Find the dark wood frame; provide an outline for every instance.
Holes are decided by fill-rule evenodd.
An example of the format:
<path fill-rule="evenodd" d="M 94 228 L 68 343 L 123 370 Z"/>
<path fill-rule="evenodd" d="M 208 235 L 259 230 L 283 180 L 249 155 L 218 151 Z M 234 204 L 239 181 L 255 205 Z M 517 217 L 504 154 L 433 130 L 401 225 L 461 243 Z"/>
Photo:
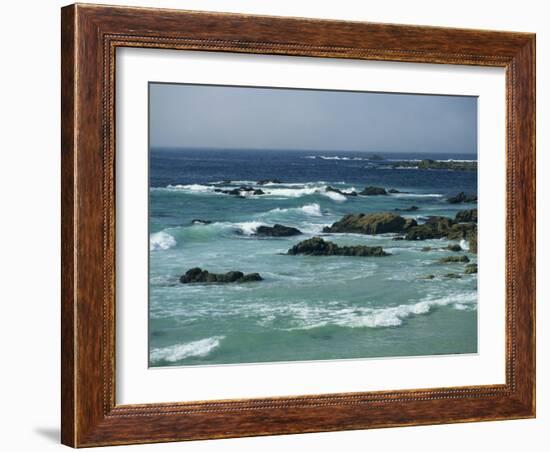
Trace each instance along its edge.
<path fill-rule="evenodd" d="M 76 447 L 356 429 L 426 424 L 528 418 L 535 416 L 535 34 L 226 14 L 77 4 L 62 8 L 62 443 Z M 139 47 L 269 54 L 505 67 L 506 71 L 507 138 L 506 149 L 506 384 L 500 385 L 318 395 L 310 396 L 121 406 L 115 403 L 115 182 L 114 103 L 115 51 L 117 47 Z"/>

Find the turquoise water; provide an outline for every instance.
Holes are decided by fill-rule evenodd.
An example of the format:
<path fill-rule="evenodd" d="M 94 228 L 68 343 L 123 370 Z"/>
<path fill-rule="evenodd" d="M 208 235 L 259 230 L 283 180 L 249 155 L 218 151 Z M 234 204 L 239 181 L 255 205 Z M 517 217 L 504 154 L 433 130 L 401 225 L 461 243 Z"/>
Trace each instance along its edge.
<path fill-rule="evenodd" d="M 156 150 L 151 152 L 149 333 L 151 366 L 195 365 L 473 353 L 477 351 L 477 275 L 463 275 L 464 264 L 441 265 L 434 262 L 452 253 L 440 249 L 450 243 L 446 240 L 410 241 L 393 241 L 393 235 L 323 234 L 321 229 L 351 212 L 380 212 L 417 206 L 418 210 L 401 214 L 421 221 L 427 215 L 454 216 L 458 210 L 475 207 L 469 204 L 451 205 L 444 200 L 459 191 L 477 192 L 476 172 L 447 171 L 397 170 L 368 160 L 365 154 L 281 152 Z M 392 255 L 387 257 L 291 256 L 283 254 L 296 243 L 312 236 L 321 236 L 340 245 L 354 244 L 379 245 Z M 194 266 L 218 273 L 234 270 L 260 273 L 264 281 L 245 284 L 206 285 L 179 283 L 179 277 Z M 327 185 L 344 190 L 361 190 L 366 185 L 376 185 L 412 193 L 373 197 L 346 197 L 325 191 Z M 260 186 L 266 195 L 241 198 L 214 192 L 215 188 L 232 188 L 244 184 L 257 186 L 256 181 L 264 178 L 279 178 L 283 183 Z M 304 235 L 284 238 L 260 238 L 254 235 L 256 226 L 277 224 L 298 227 Z M 443 276 L 450 272 L 463 274 L 461 279 L 448 279 Z M 211 224 L 192 224 L 193 219 L 210 220 Z M 469 159 L 473 157 L 443 155 L 444 158 Z M 420 158 L 424 156 L 407 154 L 406 158 Z M 436 249 L 428 252 L 420 250 L 428 246 Z M 434 280 L 421 279 L 432 273 Z M 467 253 L 473 263 L 476 255 Z"/>

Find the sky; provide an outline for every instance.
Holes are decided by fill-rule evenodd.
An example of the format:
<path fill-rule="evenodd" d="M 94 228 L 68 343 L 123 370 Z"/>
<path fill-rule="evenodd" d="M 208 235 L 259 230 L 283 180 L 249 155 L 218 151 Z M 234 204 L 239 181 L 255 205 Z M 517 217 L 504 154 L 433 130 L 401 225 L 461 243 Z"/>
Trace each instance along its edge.
<path fill-rule="evenodd" d="M 309 150 L 323 151 L 388 152 L 477 153 L 477 97 L 314 90 L 151 83 L 149 87 L 149 138 L 151 148 L 189 148 Z"/>

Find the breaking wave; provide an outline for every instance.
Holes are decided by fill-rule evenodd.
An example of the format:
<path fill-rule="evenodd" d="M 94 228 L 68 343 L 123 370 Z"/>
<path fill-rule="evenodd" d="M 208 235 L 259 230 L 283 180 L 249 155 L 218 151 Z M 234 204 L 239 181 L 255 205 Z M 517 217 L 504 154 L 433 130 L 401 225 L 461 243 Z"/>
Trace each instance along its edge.
<path fill-rule="evenodd" d="M 177 245 L 176 239 L 168 233 L 164 231 L 159 231 L 161 232 L 154 233 L 150 235 L 150 248 L 149 246 L 150 251 L 154 251 L 165 250 L 169 249 Z"/>
<path fill-rule="evenodd" d="M 207 338 L 182 344 L 178 344 L 166 347 L 151 350 L 150 355 L 150 361 L 154 363 L 163 362 L 168 362 L 172 363 L 191 357 L 203 357 L 208 355 L 213 350 L 219 346 L 221 341 L 224 339 L 224 336 L 214 336 Z"/>

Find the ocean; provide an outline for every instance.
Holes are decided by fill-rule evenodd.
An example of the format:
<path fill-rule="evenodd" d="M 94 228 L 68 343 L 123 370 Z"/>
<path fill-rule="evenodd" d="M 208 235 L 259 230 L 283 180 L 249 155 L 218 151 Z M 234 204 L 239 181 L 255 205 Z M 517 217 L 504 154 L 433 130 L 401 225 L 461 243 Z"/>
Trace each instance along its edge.
<path fill-rule="evenodd" d="M 476 208 L 476 204 L 450 204 L 445 199 L 460 192 L 477 193 L 477 173 L 473 171 L 392 169 L 387 162 L 428 158 L 436 160 L 476 160 L 472 154 L 381 153 L 385 160 L 370 160 L 371 153 L 354 152 L 152 149 L 150 153 L 149 236 L 149 366 L 209 365 L 453 354 L 477 352 L 477 274 L 464 275 L 464 263 L 439 264 L 435 261 L 450 254 L 441 248 L 452 242 L 443 239 L 419 241 L 393 240 L 394 235 L 325 234 L 321 231 L 348 213 L 390 212 L 415 206 L 419 209 L 399 214 L 420 221 L 433 214 L 454 217 L 458 210 Z M 392 255 L 384 257 L 294 256 L 285 254 L 294 244 L 316 235 L 340 245 L 377 245 Z M 263 281 L 238 284 L 181 284 L 178 278 L 194 266 L 219 274 L 234 270 L 262 275 Z M 257 226 L 278 224 L 299 228 L 303 235 L 279 238 L 255 236 Z M 366 186 L 393 188 L 401 192 L 384 196 L 348 196 L 325 190 L 329 185 L 342 191 L 361 190 Z M 265 195 L 238 197 L 214 191 L 243 185 L 259 188 Z M 257 184 L 262 179 L 278 179 L 281 183 Z M 447 273 L 461 273 L 460 279 L 445 278 Z M 196 219 L 207 220 L 210 224 L 192 224 Z M 465 251 L 473 263 L 477 255 Z"/>

